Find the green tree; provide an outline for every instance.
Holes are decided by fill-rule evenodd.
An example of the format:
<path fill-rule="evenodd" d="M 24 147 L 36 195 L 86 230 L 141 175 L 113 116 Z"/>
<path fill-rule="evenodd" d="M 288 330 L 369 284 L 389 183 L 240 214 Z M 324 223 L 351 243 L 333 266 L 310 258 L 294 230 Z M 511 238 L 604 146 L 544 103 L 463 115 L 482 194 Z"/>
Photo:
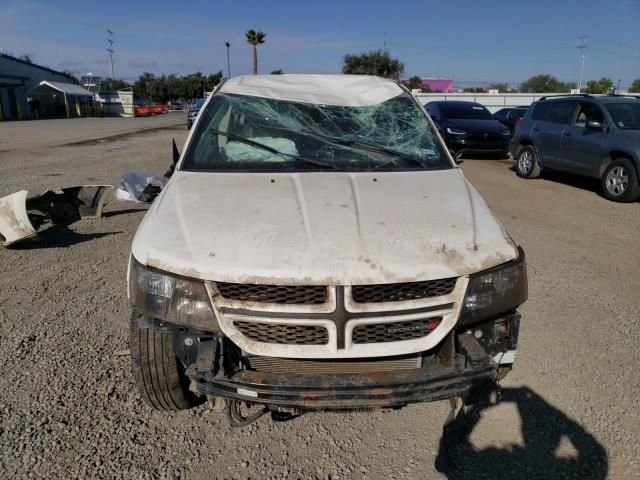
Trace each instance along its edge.
<path fill-rule="evenodd" d="M 600 80 L 591 80 L 587 82 L 587 86 L 585 90 L 586 93 L 597 94 L 609 93 L 613 90 L 614 86 L 612 79 L 602 77 Z"/>
<path fill-rule="evenodd" d="M 206 81 L 206 87 L 207 91 L 212 91 L 221 81 L 223 77 L 223 73 L 221 69 L 219 71 L 213 74 L 207 76 Z"/>
<path fill-rule="evenodd" d="M 212 91 L 220 82 L 223 76 L 222 70 L 206 76 L 199 72 L 180 77 L 175 74 L 157 76 L 148 72 L 143 73 L 133 85 L 134 95 L 138 98 L 148 101 L 164 102 L 179 98 L 188 99 L 203 98 L 205 91 Z"/>
<path fill-rule="evenodd" d="M 468 93 L 487 93 L 487 89 L 486 89 L 482 87 L 467 87 L 463 89 L 463 92 Z"/>
<path fill-rule="evenodd" d="M 256 30 L 250 29 L 245 34 L 247 42 L 252 45 L 253 55 L 253 74 L 258 74 L 258 69 L 257 46 L 265 43 L 266 34 L 260 30 Z"/>
<path fill-rule="evenodd" d="M 134 96 L 144 100 L 151 100 L 149 92 L 149 88 L 151 83 L 155 82 L 155 75 L 148 72 L 144 72 L 134 83 L 133 88 Z"/>
<path fill-rule="evenodd" d="M 640 92 L 640 79 L 634 79 L 629 89 L 629 92 L 634 93 Z"/>
<path fill-rule="evenodd" d="M 412 89 L 410 90 L 416 89 L 423 90 L 423 85 L 422 78 L 419 76 L 415 75 L 415 76 L 410 77 L 406 83 L 407 88 Z"/>
<path fill-rule="evenodd" d="M 571 83 L 566 83 L 558 81 L 556 77 L 548 74 L 541 74 L 529 78 L 529 79 L 521 84 L 520 91 L 524 93 L 564 93 L 568 92 L 573 88 L 575 88 L 575 84 Z"/>
<path fill-rule="evenodd" d="M 404 71 L 404 64 L 397 59 L 391 57 L 387 51 L 380 49 L 381 50 L 372 51 L 356 55 L 346 54 L 343 59 L 343 66 L 342 71 L 346 74 L 371 75 L 375 75 L 388 78 L 398 79 Z"/>
<path fill-rule="evenodd" d="M 488 89 L 498 90 L 499 93 L 506 93 L 512 91 L 511 87 L 506 83 L 496 83 L 489 85 Z"/>

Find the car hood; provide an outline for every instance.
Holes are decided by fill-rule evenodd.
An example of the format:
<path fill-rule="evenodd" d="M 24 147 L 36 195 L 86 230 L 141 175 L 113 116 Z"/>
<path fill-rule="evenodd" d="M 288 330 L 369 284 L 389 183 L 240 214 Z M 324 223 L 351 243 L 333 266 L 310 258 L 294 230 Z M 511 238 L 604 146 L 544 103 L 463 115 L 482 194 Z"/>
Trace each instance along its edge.
<path fill-rule="evenodd" d="M 486 133 L 491 134 L 500 134 L 505 130 L 505 126 L 499 121 L 495 119 L 477 120 L 479 119 L 446 119 L 447 126 L 458 128 L 463 130 L 468 133 L 477 134 L 482 134 Z"/>
<path fill-rule="evenodd" d="M 138 261 L 149 266 L 182 275 L 208 280 L 248 283 L 358 284 L 404 282 L 465 275 L 509 261 L 517 256 L 517 249 L 477 192 L 466 180 L 458 169 L 436 171 L 379 173 L 232 173 L 176 172 L 148 212 L 135 236 L 132 253 Z"/>

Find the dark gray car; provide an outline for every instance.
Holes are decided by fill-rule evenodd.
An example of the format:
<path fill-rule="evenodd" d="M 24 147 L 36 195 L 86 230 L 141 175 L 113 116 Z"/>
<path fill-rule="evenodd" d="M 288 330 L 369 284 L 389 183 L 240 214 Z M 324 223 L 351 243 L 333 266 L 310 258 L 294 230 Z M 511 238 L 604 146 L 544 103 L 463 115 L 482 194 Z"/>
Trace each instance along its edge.
<path fill-rule="evenodd" d="M 622 202 L 632 202 L 640 197 L 639 173 L 640 169 L 640 101 L 638 97 L 609 95 L 603 96 L 583 95 L 544 97 L 534 103 L 516 129 L 510 144 L 510 152 L 516 160 L 516 171 L 519 176 L 525 178 L 537 178 L 546 169 L 564 171 L 600 179 L 605 196 L 611 200 Z"/>

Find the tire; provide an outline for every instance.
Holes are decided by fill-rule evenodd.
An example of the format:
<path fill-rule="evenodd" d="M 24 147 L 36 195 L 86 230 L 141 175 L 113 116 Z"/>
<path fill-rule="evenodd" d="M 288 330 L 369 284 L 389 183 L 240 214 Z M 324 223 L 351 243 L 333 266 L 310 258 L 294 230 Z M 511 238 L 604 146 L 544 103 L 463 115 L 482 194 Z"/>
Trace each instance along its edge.
<path fill-rule="evenodd" d="M 632 162 L 626 158 L 617 158 L 610 162 L 605 170 L 601 180 L 604 196 L 609 200 L 628 203 L 634 201 L 640 197 L 640 189 L 638 175 Z"/>
<path fill-rule="evenodd" d="M 516 172 L 519 177 L 529 179 L 533 179 L 538 178 L 541 174 L 541 169 L 535 148 L 531 145 L 525 145 L 519 150 L 516 162 Z"/>
<path fill-rule="evenodd" d="M 172 334 L 152 328 L 142 328 L 138 326 L 138 318 L 142 316 L 139 312 L 134 309 L 130 321 L 130 353 L 132 370 L 137 388 L 145 403 L 156 410 L 170 411 L 185 410 L 205 402 L 188 390 L 189 381 L 184 373 L 184 369 L 175 354 L 172 345 Z"/>

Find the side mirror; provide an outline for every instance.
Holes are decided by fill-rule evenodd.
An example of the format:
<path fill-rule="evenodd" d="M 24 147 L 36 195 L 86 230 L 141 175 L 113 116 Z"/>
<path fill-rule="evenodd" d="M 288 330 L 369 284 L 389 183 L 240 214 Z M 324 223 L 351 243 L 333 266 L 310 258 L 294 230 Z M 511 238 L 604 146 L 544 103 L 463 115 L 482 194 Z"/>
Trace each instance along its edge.
<path fill-rule="evenodd" d="M 604 130 L 604 126 L 601 122 L 593 121 L 588 121 L 586 124 L 586 128 L 590 130 L 598 131 L 602 131 Z"/>
<path fill-rule="evenodd" d="M 176 139 L 172 139 L 172 163 L 167 171 L 165 172 L 164 177 L 169 178 L 171 177 L 179 160 L 180 156 L 180 153 L 176 145 L 175 140 Z"/>

